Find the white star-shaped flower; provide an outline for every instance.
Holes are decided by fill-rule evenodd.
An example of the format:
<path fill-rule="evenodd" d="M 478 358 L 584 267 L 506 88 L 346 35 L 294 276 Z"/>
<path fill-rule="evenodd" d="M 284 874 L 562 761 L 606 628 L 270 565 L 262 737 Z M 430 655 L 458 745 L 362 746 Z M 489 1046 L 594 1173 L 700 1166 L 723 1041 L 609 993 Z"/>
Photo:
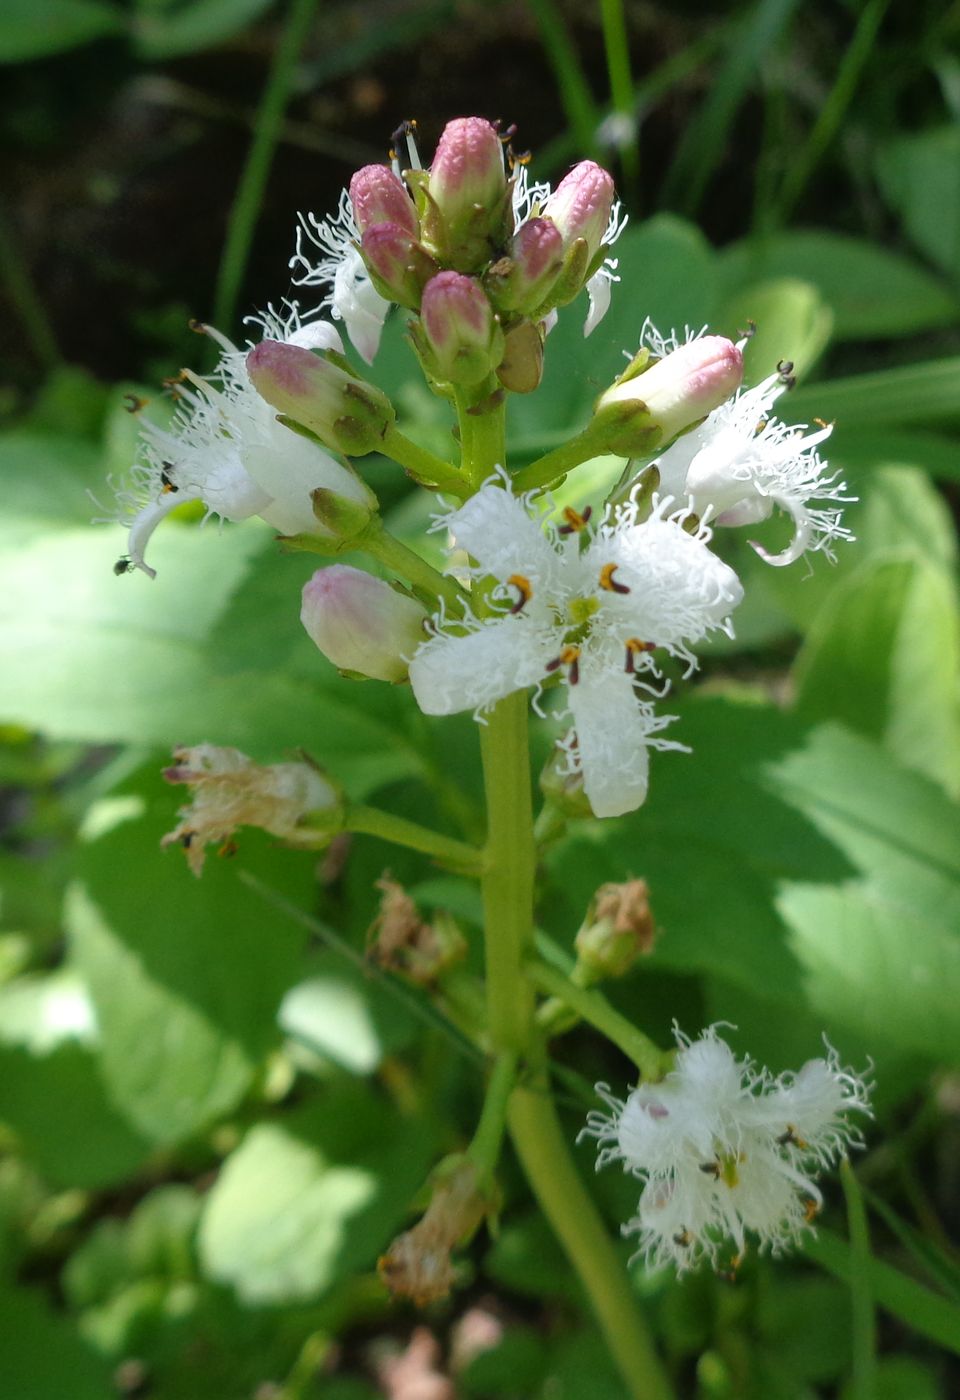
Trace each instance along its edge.
<path fill-rule="evenodd" d="M 651 651 L 658 647 L 696 666 L 690 646 L 715 628 L 729 629 L 729 616 L 743 595 L 737 575 L 708 549 L 709 529 L 687 533 L 684 512 L 668 515 L 662 504 L 642 523 L 632 501 L 611 511 L 590 539 L 583 532 L 585 520 L 568 510 L 565 527 L 544 530 L 525 499 L 516 497 L 505 478 L 493 478 L 462 507 L 438 521 L 477 562 L 475 577 L 493 577 L 492 613 L 455 622 L 435 619 L 435 634 L 417 650 L 410 664 L 410 679 L 420 708 L 431 715 L 486 709 L 511 692 L 541 684 L 557 672 L 564 678 L 573 729 L 562 742 L 572 771 L 582 772 L 586 794 L 597 816 L 617 816 L 642 804 L 648 781 L 648 747 L 678 747 L 654 736 L 668 723 L 638 691 L 644 674 L 660 675 Z"/>
<path fill-rule="evenodd" d="M 366 363 L 372 364 L 378 349 L 385 319 L 391 304 L 375 290 L 358 249 L 359 234 L 348 191 L 342 193 L 337 213 L 328 219 L 321 219 L 311 213 L 299 215 L 296 251 L 290 262 L 296 285 L 328 288 L 320 304 L 320 309 L 330 311 L 334 319 L 343 321 L 353 345 Z M 310 244 L 321 253 L 319 260 L 310 249 Z"/>
<path fill-rule="evenodd" d="M 281 425 L 273 408 L 257 393 L 246 370 L 245 353 L 212 327 L 203 328 L 223 350 L 215 374 L 205 378 L 186 370 L 177 389 L 178 404 L 169 428 L 143 423 L 137 460 L 117 493 L 119 519 L 128 527 L 128 563 L 154 578 L 155 572 L 145 561 L 145 548 L 155 528 L 170 512 L 187 501 L 202 501 L 209 514 L 236 522 L 258 514 L 282 534 L 324 533 L 313 513 L 310 492 L 319 486 L 372 506 L 375 498 L 356 474 L 313 442 Z M 278 314 L 271 310 L 257 320 L 267 337 L 308 348 L 343 350 L 333 326 L 317 321 L 303 324 L 295 304 Z"/>
<path fill-rule="evenodd" d="M 813 1177 L 862 1140 L 859 1131 L 847 1118 L 851 1112 L 869 1113 L 868 1088 L 862 1078 L 841 1066 L 835 1050 L 805 1064 L 799 1072 L 776 1076 L 747 1059 L 739 1060 L 711 1026 L 695 1042 L 676 1032 L 679 1047 L 674 1068 L 661 1082 L 641 1085 L 622 1102 L 604 1084 L 596 1087 L 611 1112 L 592 1111 L 582 1134 L 599 1142 L 597 1169 L 616 1161 L 643 1183 L 637 1214 L 623 1226 L 623 1233 L 639 1235 L 639 1255 L 652 1268 L 672 1263 L 681 1273 L 707 1259 L 714 1264 L 731 1250 L 737 1259 L 746 1247 L 748 1233 L 758 1238 L 760 1248 L 779 1254 L 809 1228 L 823 1197 Z"/>
<path fill-rule="evenodd" d="M 811 432 L 802 425 L 787 425 L 772 415 L 771 407 L 788 386 L 790 365 L 749 389 L 743 390 L 711 412 L 699 426 L 678 439 L 655 461 L 660 473 L 660 493 L 690 503 L 698 516 L 720 526 L 752 525 L 769 517 L 776 505 L 788 513 L 795 523 L 794 539 L 781 553 L 772 554 L 755 542 L 752 546 L 765 561 L 778 567 L 790 564 L 808 550 L 821 550 L 832 559 L 832 542 L 853 537 L 841 523 L 841 505 L 853 499 L 837 473 L 831 474 L 816 449 L 830 436 L 831 425 L 822 424 Z"/>

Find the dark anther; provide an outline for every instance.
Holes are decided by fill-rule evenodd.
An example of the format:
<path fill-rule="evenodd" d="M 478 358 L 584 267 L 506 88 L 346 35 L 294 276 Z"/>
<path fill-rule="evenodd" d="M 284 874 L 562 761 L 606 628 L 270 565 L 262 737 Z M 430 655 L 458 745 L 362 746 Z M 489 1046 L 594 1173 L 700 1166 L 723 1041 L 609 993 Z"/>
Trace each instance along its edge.
<path fill-rule="evenodd" d="M 122 557 L 113 564 L 113 572 L 115 576 L 121 576 L 133 570 L 134 566 L 133 562 L 127 557 Z"/>
<path fill-rule="evenodd" d="M 189 319 L 188 324 L 188 328 L 193 332 L 197 334 L 204 335 L 207 333 L 205 324 L 199 319 L 194 317 Z"/>
<path fill-rule="evenodd" d="M 134 414 L 139 413 L 145 406 L 148 401 L 133 393 L 127 393 L 123 395 L 124 406 L 127 412 Z"/>
<path fill-rule="evenodd" d="M 746 329 L 737 329 L 737 338 L 747 340 L 751 339 L 755 336 L 757 329 L 756 322 L 748 317 Z"/>
<path fill-rule="evenodd" d="M 180 489 L 174 482 L 170 474 L 174 468 L 174 464 L 170 462 L 163 462 L 160 474 L 161 483 L 165 492 L 176 492 Z"/>
<path fill-rule="evenodd" d="M 701 1164 L 699 1169 L 705 1174 L 713 1176 L 715 1180 L 719 1180 L 721 1175 L 721 1168 L 719 1162 L 715 1160 L 713 1161 Z"/>
<path fill-rule="evenodd" d="M 566 524 L 559 528 L 558 532 L 562 537 L 583 530 L 590 519 L 592 514 L 592 506 L 586 505 L 582 514 L 570 507 L 564 507 L 563 514 Z"/>

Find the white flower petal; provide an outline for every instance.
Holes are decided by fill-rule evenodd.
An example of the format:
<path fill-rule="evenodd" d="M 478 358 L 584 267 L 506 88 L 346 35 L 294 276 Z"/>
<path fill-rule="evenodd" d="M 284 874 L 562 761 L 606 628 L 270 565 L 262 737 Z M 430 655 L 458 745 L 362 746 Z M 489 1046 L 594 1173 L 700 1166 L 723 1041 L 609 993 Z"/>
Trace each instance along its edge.
<path fill-rule="evenodd" d="M 586 289 L 589 300 L 589 309 L 583 328 L 584 338 L 588 337 L 602 320 L 608 311 L 611 299 L 613 278 L 604 265 L 586 282 Z"/>
<path fill-rule="evenodd" d="M 487 621 L 464 635 L 438 634 L 420 646 L 410 662 L 410 679 L 418 705 L 425 713 L 439 715 L 487 708 L 514 691 L 526 688 L 542 680 L 547 665 L 556 654 L 558 645 L 555 631 L 517 615 Z"/>
<path fill-rule="evenodd" d="M 444 518 L 443 522 L 453 536 L 457 547 L 465 549 L 485 571 L 504 583 L 514 574 L 521 574 L 530 581 L 535 591 L 559 587 L 562 574 L 562 559 L 545 534 L 539 520 L 532 516 L 524 500 L 515 496 L 510 488 L 495 480 L 487 483 L 461 507 Z"/>
<path fill-rule="evenodd" d="M 578 684 L 568 686 L 569 703 L 575 726 L 577 745 L 570 753 L 583 776 L 585 793 L 597 817 L 618 816 L 634 810 L 642 804 L 647 794 L 649 765 L 647 740 L 652 730 L 652 708 L 638 700 L 629 675 L 597 667 L 581 666 Z"/>
<path fill-rule="evenodd" d="M 349 247 L 334 275 L 332 296 L 330 302 L 333 315 L 344 322 L 353 345 L 366 363 L 372 364 L 378 349 L 384 323 L 391 304 L 378 293 L 372 283 L 360 255 L 355 248 Z"/>

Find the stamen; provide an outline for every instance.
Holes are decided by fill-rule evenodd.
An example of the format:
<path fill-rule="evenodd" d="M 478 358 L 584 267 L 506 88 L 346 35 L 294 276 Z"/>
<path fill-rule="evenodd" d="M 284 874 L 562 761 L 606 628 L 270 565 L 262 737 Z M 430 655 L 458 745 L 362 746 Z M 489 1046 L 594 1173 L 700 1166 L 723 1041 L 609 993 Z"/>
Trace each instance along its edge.
<path fill-rule="evenodd" d="M 804 1216 L 807 1223 L 812 1223 L 818 1215 L 820 1210 L 820 1204 L 815 1198 L 808 1198 L 804 1203 Z"/>
<path fill-rule="evenodd" d="M 422 167 L 416 143 L 417 122 L 413 119 L 403 121 L 400 125 L 391 135 L 392 146 L 389 152 L 389 156 L 392 162 L 399 160 L 397 149 L 402 142 L 406 145 L 409 164 L 409 168 L 419 171 Z"/>
<path fill-rule="evenodd" d="M 784 359 L 778 362 L 777 367 L 777 372 L 785 388 L 789 390 L 796 386 L 796 378 L 793 373 L 794 369 L 794 361 Z"/>
<path fill-rule="evenodd" d="M 190 318 L 188 321 L 188 329 L 196 334 L 205 335 L 208 333 L 208 328 L 202 321 L 197 318 Z"/>
<path fill-rule="evenodd" d="M 806 1150 L 808 1146 L 807 1142 L 797 1135 L 794 1125 L 788 1125 L 786 1131 L 776 1139 L 778 1145 L 783 1146 L 789 1145 L 794 1146 L 801 1150 Z"/>
<path fill-rule="evenodd" d="M 125 556 L 117 560 L 113 566 L 113 574 L 118 577 L 130 572 L 135 568 L 132 560 Z"/>
<path fill-rule="evenodd" d="M 131 414 L 137 414 L 147 405 L 148 400 L 133 393 L 127 393 L 123 395 L 124 406 L 127 412 Z"/>
<path fill-rule="evenodd" d="M 163 493 L 178 492 L 179 488 L 172 479 L 171 474 L 174 469 L 174 463 L 166 461 L 161 464 L 160 481 L 161 479 Z"/>
<path fill-rule="evenodd" d="M 676 1245 L 683 1247 L 689 1247 L 693 1242 L 693 1237 L 690 1231 L 683 1227 L 681 1230 L 673 1235 L 673 1240 Z"/>
<path fill-rule="evenodd" d="M 560 527 L 558 533 L 563 536 L 582 531 L 590 520 L 592 513 L 592 506 L 587 505 L 582 514 L 571 507 L 565 507 L 562 513 L 566 522 L 565 526 Z"/>
<path fill-rule="evenodd" d="M 218 857 L 228 859 L 234 857 L 238 852 L 239 848 L 235 840 L 229 839 L 220 846 L 217 852 Z"/>
<path fill-rule="evenodd" d="M 752 318 L 748 318 L 746 329 L 738 329 L 736 333 L 738 340 L 744 341 L 748 341 L 756 335 L 757 329 L 756 323 Z"/>
<path fill-rule="evenodd" d="M 655 643 L 647 642 L 637 638 L 628 638 L 625 644 L 626 648 L 626 655 L 625 672 L 631 675 L 635 673 L 635 667 L 636 657 L 641 654 L 655 651 Z"/>
<path fill-rule="evenodd" d="M 616 582 L 613 576 L 620 565 L 613 563 L 608 563 L 601 568 L 599 582 L 602 589 L 623 595 L 631 592 L 630 588 L 626 585 Z"/>
<path fill-rule="evenodd" d="M 715 1180 L 719 1180 L 721 1175 L 721 1170 L 720 1163 L 716 1160 L 701 1164 L 699 1168 L 704 1174 L 711 1175 Z"/>
<path fill-rule="evenodd" d="M 569 667 L 568 681 L 569 685 L 576 685 L 579 680 L 579 667 L 580 647 L 569 645 L 563 648 L 559 656 L 548 662 L 545 668 L 546 672 L 552 672 L 563 666 Z"/>
<path fill-rule="evenodd" d="M 516 588 L 519 594 L 519 599 L 511 609 L 511 614 L 514 615 L 520 612 L 530 600 L 533 594 L 533 590 L 529 581 L 524 575 L 514 574 L 507 579 L 507 584 Z"/>

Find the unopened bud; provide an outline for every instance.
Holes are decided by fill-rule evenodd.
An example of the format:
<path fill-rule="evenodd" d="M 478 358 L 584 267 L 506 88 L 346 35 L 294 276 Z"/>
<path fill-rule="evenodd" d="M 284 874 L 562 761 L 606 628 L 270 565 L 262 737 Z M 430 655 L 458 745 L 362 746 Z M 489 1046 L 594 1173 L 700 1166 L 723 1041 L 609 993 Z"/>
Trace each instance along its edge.
<path fill-rule="evenodd" d="M 334 364 L 327 357 L 299 347 L 266 338 L 249 352 L 246 363 L 250 378 L 260 395 L 283 414 L 312 432 L 327 446 L 348 455 L 362 455 L 377 450 L 387 428 L 397 417 L 392 404 L 380 390 Z"/>
<path fill-rule="evenodd" d="M 406 680 L 409 660 L 424 639 L 425 609 L 414 599 L 397 591 L 386 582 L 349 565 L 331 565 L 316 572 L 303 588 L 301 620 L 307 632 L 322 653 L 340 670 L 355 676 L 398 682 Z"/>
<path fill-rule="evenodd" d="M 485 1182 L 474 1163 L 464 1154 L 453 1154 L 440 1163 L 430 1177 L 431 1198 L 425 1214 L 417 1225 L 394 1240 L 386 1254 L 378 1262 L 379 1274 L 392 1295 L 411 1298 L 419 1307 L 445 1297 L 454 1285 L 454 1269 L 451 1254 L 454 1247 L 468 1241 L 485 1217 L 495 1213 L 499 1203 L 496 1191 L 489 1182 Z"/>
<path fill-rule="evenodd" d="M 563 235 L 550 219 L 536 217 L 527 220 L 514 235 L 508 255 L 491 265 L 484 278 L 484 284 L 497 310 L 532 314 L 545 303 L 563 267 L 565 250 Z"/>
<path fill-rule="evenodd" d="M 732 395 L 741 384 L 743 369 L 741 352 L 735 344 L 721 336 L 703 336 L 682 345 L 640 373 L 636 373 L 637 358 L 620 378 L 598 398 L 595 420 L 596 426 L 610 428 L 607 442 L 610 449 L 623 455 L 639 455 L 667 443 L 685 429 L 698 422 Z"/>
<path fill-rule="evenodd" d="M 539 786 L 547 802 L 566 818 L 584 818 L 593 816 L 593 811 L 584 789 L 582 771 L 571 771 L 569 754 L 556 747 L 540 773 Z"/>
<path fill-rule="evenodd" d="M 580 985 L 587 985 L 600 980 L 624 975 L 639 957 L 651 953 L 655 934 L 655 928 L 649 904 L 649 891 L 645 880 L 638 879 L 620 883 L 606 883 L 597 890 L 583 923 L 576 936 L 577 970 L 574 975 Z"/>
<path fill-rule="evenodd" d="M 374 286 L 382 297 L 414 310 L 419 309 L 423 288 L 438 271 L 437 263 L 409 231 L 397 223 L 376 223 L 367 229 L 361 238 L 361 255 Z"/>
<path fill-rule="evenodd" d="M 497 132 L 490 123 L 479 117 L 456 118 L 447 124 L 440 138 L 426 185 L 426 199 L 423 211 L 424 241 L 429 250 L 435 252 L 442 262 L 460 271 L 479 271 L 490 258 L 491 251 L 504 234 L 509 202 L 502 147 Z"/>
<path fill-rule="evenodd" d="M 419 222 L 413 202 L 406 187 L 387 165 L 375 164 L 363 167 L 351 177 L 349 194 L 358 230 L 362 236 L 372 226 L 385 223 L 393 224 L 415 239 L 419 237 Z"/>
<path fill-rule="evenodd" d="M 433 278 L 424 289 L 421 310 L 422 335 L 416 339 L 430 373 L 439 380 L 462 385 L 476 384 L 488 376 L 503 354 L 503 337 L 499 323 L 481 286 L 475 279 L 453 271 L 443 271 Z"/>
<path fill-rule="evenodd" d="M 261 766 L 237 749 L 203 744 L 174 750 L 175 765 L 164 771 L 165 778 L 172 783 L 184 783 L 192 787 L 192 805 L 180 809 L 181 824 L 162 838 L 161 845 L 180 844 L 184 849 L 192 872 L 199 876 L 204 864 L 206 844 L 216 843 L 229 850 L 234 832 L 241 826 L 258 827 L 289 842 L 315 848 L 322 844 L 323 833 L 335 834 L 342 824 L 343 806 L 340 794 L 330 781 L 308 761 Z"/>
<path fill-rule="evenodd" d="M 576 240 L 582 239 L 586 244 L 588 261 L 592 261 L 600 248 L 603 236 L 607 228 L 615 195 L 614 183 L 610 174 L 592 161 L 584 161 L 576 165 L 560 183 L 548 199 L 541 213 L 553 223 L 561 234 L 565 248 L 569 248 Z"/>
<path fill-rule="evenodd" d="M 503 355 L 496 371 L 499 381 L 505 388 L 518 393 L 531 393 L 539 386 L 543 371 L 543 338 L 539 328 L 529 321 L 524 320 L 513 327 L 505 334 Z"/>

